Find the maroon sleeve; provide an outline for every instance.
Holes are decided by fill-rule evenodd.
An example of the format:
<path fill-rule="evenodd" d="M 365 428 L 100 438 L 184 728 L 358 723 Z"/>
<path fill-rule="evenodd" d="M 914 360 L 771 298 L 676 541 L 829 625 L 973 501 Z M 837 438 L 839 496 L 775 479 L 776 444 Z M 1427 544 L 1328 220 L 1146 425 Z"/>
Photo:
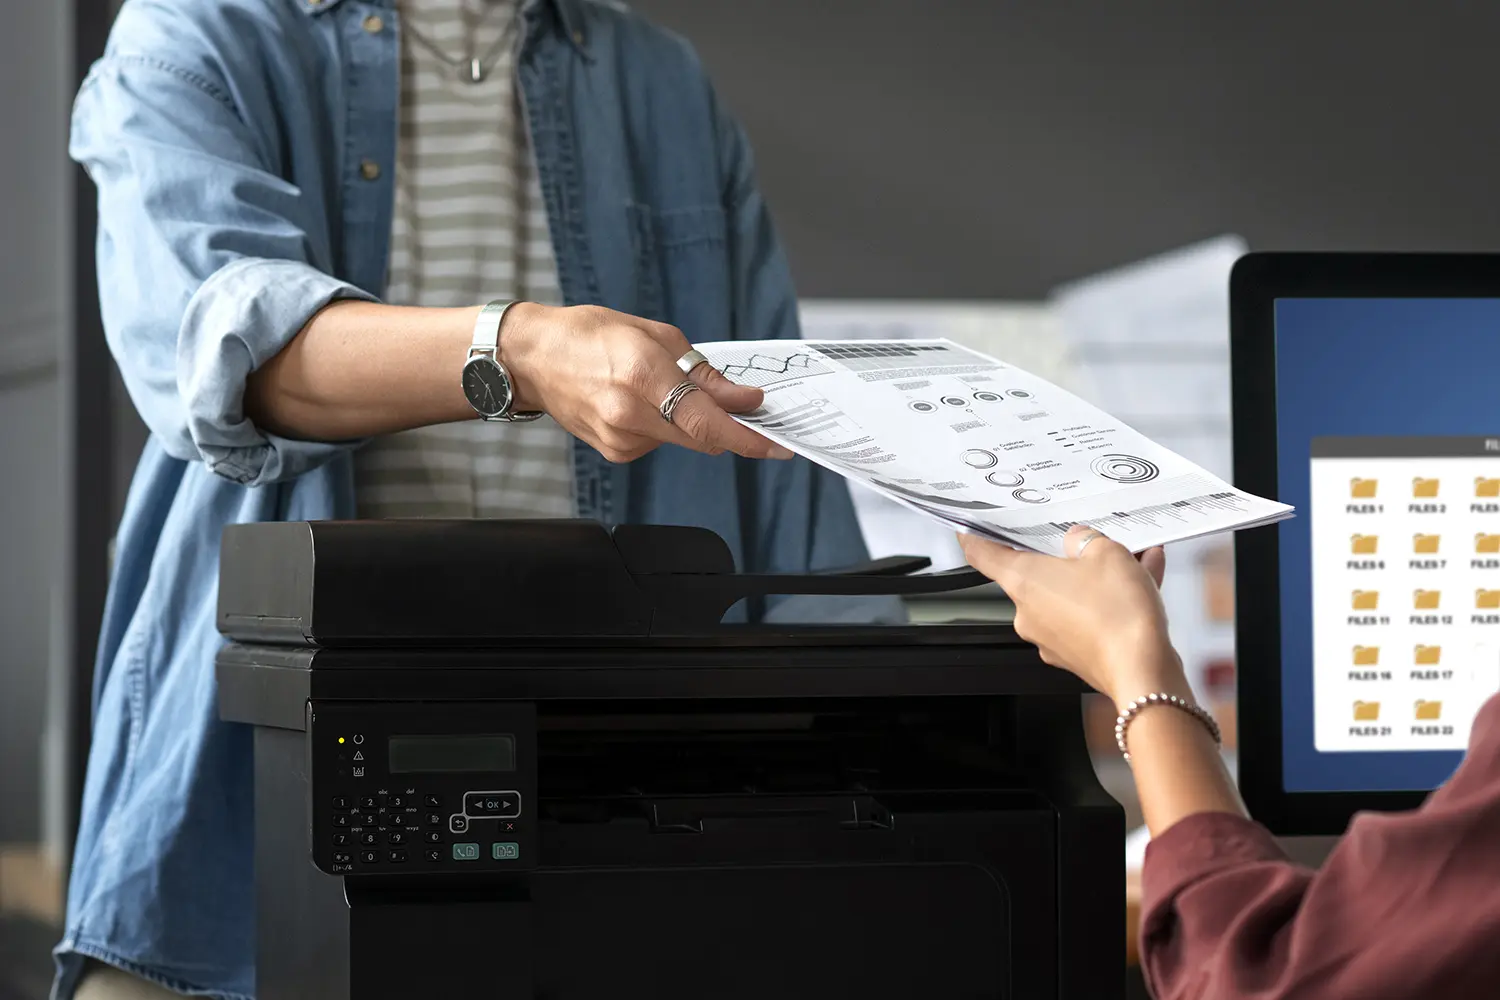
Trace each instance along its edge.
<path fill-rule="evenodd" d="M 1160 1000 L 1213 997 L 1217 1000 L 1336 1000 L 1377 997 L 1477 997 L 1500 994 L 1500 699 L 1495 696 L 1476 716 L 1468 754 L 1456 774 L 1415 812 L 1358 815 L 1322 868 L 1315 872 L 1290 863 L 1264 827 L 1236 815 L 1201 813 L 1176 823 L 1148 845 L 1143 871 L 1142 966 L 1153 996 Z"/>

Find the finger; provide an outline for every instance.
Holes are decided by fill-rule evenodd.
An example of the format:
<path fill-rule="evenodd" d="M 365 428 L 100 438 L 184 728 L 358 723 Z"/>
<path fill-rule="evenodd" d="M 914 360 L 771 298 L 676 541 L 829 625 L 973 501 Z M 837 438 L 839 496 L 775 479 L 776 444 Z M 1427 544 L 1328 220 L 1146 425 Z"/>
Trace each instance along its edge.
<path fill-rule="evenodd" d="M 1164 550 L 1161 546 L 1156 546 L 1143 551 L 1138 557 L 1140 563 L 1148 572 L 1159 589 L 1163 582 L 1166 561 Z"/>
<path fill-rule="evenodd" d="M 729 451 L 744 457 L 786 459 L 793 457 L 792 452 L 737 422 L 704 392 L 693 392 L 682 399 L 675 409 L 672 422 L 667 426 L 684 440 L 678 442 L 703 451 Z"/>
<path fill-rule="evenodd" d="M 1064 551 L 1069 558 L 1095 558 L 1111 547 L 1120 547 L 1102 533 L 1086 525 L 1078 524 L 1070 528 L 1064 537 Z"/>
<path fill-rule="evenodd" d="M 731 413 L 748 413 L 758 408 L 764 400 L 764 392 L 756 387 L 740 385 L 731 381 L 708 363 L 699 363 L 687 377 L 696 383 L 723 409 Z"/>
<path fill-rule="evenodd" d="M 1016 600 L 1029 564 L 1034 560 L 1048 558 L 1036 554 L 1019 551 L 1010 546 L 971 534 L 958 534 L 958 540 L 967 562 L 994 581 L 1012 598 Z"/>

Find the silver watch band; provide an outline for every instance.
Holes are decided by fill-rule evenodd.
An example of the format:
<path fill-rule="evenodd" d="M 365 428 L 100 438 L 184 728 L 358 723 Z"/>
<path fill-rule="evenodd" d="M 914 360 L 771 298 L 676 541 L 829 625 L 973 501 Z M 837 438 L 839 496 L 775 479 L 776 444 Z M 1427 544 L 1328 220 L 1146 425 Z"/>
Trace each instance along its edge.
<path fill-rule="evenodd" d="M 473 338 L 467 357 L 485 356 L 505 370 L 500 361 L 498 346 L 501 324 L 505 315 L 520 300 L 496 300 L 488 303 L 482 308 L 476 320 Z M 535 420 L 545 415 L 539 411 L 508 411 L 485 419 L 513 422 L 522 422 Z M 514 390 L 514 382 L 512 378 L 511 383 Z M 507 370 L 506 377 L 510 377 Z"/>

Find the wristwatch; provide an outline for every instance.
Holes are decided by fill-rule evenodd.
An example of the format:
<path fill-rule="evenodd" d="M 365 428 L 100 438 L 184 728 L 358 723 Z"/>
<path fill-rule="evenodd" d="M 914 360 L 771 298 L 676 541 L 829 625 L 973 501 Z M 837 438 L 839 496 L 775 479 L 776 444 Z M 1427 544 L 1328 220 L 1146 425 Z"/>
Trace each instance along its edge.
<path fill-rule="evenodd" d="M 510 308 L 517 303 L 513 301 L 493 301 L 483 307 L 475 324 L 474 337 L 462 370 L 462 388 L 469 403 L 483 420 L 514 422 L 535 420 L 543 416 L 543 412 L 512 412 L 515 398 L 514 384 L 509 372 L 499 359 L 498 344 L 501 321 Z"/>

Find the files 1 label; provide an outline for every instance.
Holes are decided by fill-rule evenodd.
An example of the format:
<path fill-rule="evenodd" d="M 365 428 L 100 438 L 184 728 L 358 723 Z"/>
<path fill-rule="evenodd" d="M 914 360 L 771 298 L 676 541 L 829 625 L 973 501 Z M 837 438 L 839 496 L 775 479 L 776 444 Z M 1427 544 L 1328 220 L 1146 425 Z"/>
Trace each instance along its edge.
<path fill-rule="evenodd" d="M 1482 703 L 1500 688 L 1500 438 L 1472 437 L 1327 437 L 1314 439 L 1310 458 L 1313 618 L 1314 744 L 1320 752 L 1466 748 L 1473 717 Z"/>

